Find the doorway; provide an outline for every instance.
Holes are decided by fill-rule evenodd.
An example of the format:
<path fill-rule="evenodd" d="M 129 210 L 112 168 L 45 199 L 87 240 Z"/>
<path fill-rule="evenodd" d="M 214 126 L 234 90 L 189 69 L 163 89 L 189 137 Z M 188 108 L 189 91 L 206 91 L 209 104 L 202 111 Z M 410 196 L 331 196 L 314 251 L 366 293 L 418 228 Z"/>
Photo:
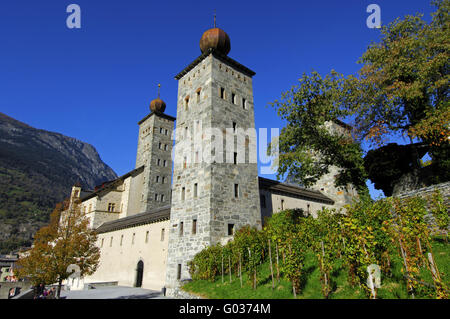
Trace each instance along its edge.
<path fill-rule="evenodd" d="M 136 276 L 136 280 L 135 287 L 142 287 L 143 274 L 144 264 L 142 260 L 141 260 L 137 263 Z"/>

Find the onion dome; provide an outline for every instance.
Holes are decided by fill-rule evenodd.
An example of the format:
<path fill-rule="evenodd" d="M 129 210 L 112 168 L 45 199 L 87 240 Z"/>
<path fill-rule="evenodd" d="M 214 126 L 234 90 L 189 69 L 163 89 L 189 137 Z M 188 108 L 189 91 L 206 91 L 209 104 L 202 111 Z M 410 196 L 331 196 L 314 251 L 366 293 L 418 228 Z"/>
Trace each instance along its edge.
<path fill-rule="evenodd" d="M 150 110 L 153 112 L 162 113 L 164 112 L 166 107 L 166 103 L 158 97 L 158 98 L 155 99 L 151 101 L 150 106 Z"/>
<path fill-rule="evenodd" d="M 162 113 L 165 111 L 166 105 L 164 101 L 160 99 L 160 89 L 161 85 L 159 83 L 158 86 L 158 97 L 150 102 L 150 110 L 153 112 Z"/>
<path fill-rule="evenodd" d="M 201 38 L 200 43 L 200 47 L 202 54 L 210 49 L 212 49 L 217 52 L 227 55 L 230 51 L 231 47 L 230 43 L 230 39 L 226 32 L 219 28 L 214 27 L 214 28 L 208 30 L 204 32 Z"/>

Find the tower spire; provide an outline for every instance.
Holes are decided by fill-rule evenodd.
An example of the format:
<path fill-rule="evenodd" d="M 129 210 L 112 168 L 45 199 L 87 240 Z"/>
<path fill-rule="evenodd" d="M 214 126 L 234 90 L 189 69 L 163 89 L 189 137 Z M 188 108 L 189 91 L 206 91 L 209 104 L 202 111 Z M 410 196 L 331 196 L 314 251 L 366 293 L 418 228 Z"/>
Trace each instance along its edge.
<path fill-rule="evenodd" d="M 160 89 L 161 85 L 162 84 L 158 83 L 158 98 L 160 98 Z"/>
<path fill-rule="evenodd" d="M 216 10 L 214 10 L 214 28 L 216 28 Z"/>

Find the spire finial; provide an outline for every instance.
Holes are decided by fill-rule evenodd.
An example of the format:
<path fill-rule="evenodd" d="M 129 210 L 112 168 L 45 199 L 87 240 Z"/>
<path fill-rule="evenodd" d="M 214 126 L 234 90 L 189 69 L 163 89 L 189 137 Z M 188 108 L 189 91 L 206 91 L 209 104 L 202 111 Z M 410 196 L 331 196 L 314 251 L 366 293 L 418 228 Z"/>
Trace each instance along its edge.
<path fill-rule="evenodd" d="M 161 84 L 158 83 L 158 98 L 160 98 L 160 90 Z"/>
<path fill-rule="evenodd" d="M 214 10 L 214 28 L 216 28 L 216 10 Z"/>

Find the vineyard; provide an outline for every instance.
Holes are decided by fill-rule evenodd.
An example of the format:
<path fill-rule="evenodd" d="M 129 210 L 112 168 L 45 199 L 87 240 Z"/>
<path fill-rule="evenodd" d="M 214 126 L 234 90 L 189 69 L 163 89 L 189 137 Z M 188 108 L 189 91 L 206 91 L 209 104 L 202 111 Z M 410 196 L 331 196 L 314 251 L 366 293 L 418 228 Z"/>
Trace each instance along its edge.
<path fill-rule="evenodd" d="M 184 290 L 212 298 L 427 298 L 447 299 L 449 295 L 448 271 L 450 271 L 447 228 L 449 221 L 448 212 L 438 191 L 426 201 L 417 197 L 406 199 L 389 198 L 376 201 L 362 200 L 348 207 L 345 214 L 325 209 L 317 212 L 317 217 L 305 217 L 302 210 L 288 210 L 277 213 L 267 220 L 263 229 L 259 230 L 246 226 L 235 232 L 233 240 L 224 245 L 207 246 L 188 263 L 192 281 L 183 286 Z M 430 228 L 429 211 L 434 221 Z"/>

